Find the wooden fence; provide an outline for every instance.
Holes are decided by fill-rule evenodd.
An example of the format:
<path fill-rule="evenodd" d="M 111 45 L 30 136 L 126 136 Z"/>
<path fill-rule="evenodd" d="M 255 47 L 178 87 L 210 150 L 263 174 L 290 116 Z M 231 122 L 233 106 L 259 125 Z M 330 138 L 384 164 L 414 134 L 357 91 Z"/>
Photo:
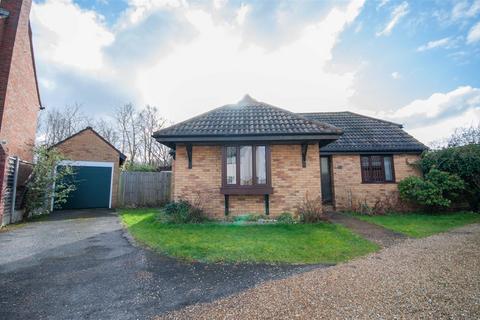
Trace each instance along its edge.
<path fill-rule="evenodd" d="M 121 172 L 119 188 L 119 206 L 128 207 L 153 207 L 161 205 L 170 200 L 171 184 L 171 171 L 163 171 L 161 172 Z"/>

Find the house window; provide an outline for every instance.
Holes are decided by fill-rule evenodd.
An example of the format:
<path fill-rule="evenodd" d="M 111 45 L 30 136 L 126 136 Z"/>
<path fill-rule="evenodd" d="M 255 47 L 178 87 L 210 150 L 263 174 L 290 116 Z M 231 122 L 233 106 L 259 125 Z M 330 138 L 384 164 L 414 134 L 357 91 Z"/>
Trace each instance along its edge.
<path fill-rule="evenodd" d="M 235 185 L 236 183 L 236 168 L 237 148 L 235 147 L 227 147 L 226 150 L 226 179 L 227 179 L 226 183 L 230 185 Z"/>
<path fill-rule="evenodd" d="M 226 194 L 269 194 L 271 191 L 269 176 L 270 165 L 269 160 L 269 150 L 267 145 L 242 145 L 238 146 L 224 146 L 223 166 L 222 191 Z"/>
<path fill-rule="evenodd" d="M 253 168 L 252 166 L 253 162 L 252 155 L 252 151 L 253 147 L 251 146 L 241 146 L 240 149 L 240 185 L 245 186 L 249 185 L 253 185 Z"/>
<path fill-rule="evenodd" d="M 377 183 L 394 182 L 395 180 L 394 174 L 393 159 L 392 155 L 370 155 L 368 156 L 361 156 L 361 167 L 362 179 L 363 183 Z"/>
<path fill-rule="evenodd" d="M 256 146 L 255 148 L 256 159 L 255 164 L 256 162 L 256 184 L 265 184 L 267 183 L 266 166 L 266 147 L 264 146 Z"/>

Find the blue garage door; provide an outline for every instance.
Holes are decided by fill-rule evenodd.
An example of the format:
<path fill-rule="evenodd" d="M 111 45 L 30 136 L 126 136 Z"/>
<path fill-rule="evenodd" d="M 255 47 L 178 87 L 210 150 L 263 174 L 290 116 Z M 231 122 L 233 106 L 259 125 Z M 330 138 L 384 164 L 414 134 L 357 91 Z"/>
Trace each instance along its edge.
<path fill-rule="evenodd" d="M 81 166 L 74 166 L 74 176 L 67 179 L 74 182 L 76 189 L 69 196 L 66 203 L 61 205 L 62 209 L 73 209 L 96 208 L 109 208 L 110 202 L 112 167 Z M 56 170 L 62 170 L 63 166 L 58 166 Z"/>

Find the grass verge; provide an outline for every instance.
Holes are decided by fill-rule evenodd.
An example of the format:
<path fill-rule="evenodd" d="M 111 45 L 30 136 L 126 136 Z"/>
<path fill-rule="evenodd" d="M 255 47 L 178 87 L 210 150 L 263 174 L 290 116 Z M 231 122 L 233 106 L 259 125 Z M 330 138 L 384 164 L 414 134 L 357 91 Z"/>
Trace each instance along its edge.
<path fill-rule="evenodd" d="M 458 212 L 452 213 L 433 214 L 425 213 L 393 214 L 377 216 L 373 216 L 355 215 L 358 219 L 379 225 L 391 230 L 405 234 L 411 237 L 418 238 L 426 237 L 438 233 L 447 231 L 453 228 L 472 223 L 480 222 L 480 214 L 471 212 Z"/>
<path fill-rule="evenodd" d="M 156 221 L 156 210 L 150 209 L 125 209 L 121 211 L 122 221 L 137 240 L 158 251 L 178 258 L 208 262 L 240 262 L 263 263 L 317 264 L 342 262 L 377 250 L 378 246 L 354 234 L 342 226 L 326 223 L 284 225 L 280 224 L 258 225 L 240 225 L 213 223 L 197 224 L 166 224 Z"/>

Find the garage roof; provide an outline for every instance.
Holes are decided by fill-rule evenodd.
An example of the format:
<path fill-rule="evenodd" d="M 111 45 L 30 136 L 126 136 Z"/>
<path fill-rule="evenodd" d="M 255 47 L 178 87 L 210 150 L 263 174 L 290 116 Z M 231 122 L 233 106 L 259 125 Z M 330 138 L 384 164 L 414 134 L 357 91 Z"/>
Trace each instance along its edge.
<path fill-rule="evenodd" d="M 89 130 L 102 140 L 104 142 L 116 151 L 119 155 L 119 164 L 122 165 L 125 161 L 127 157 L 119 150 L 112 144 L 98 133 L 91 127 L 89 126 L 84 129 L 76 133 L 57 143 L 49 148 L 53 148 L 63 143 L 68 140 L 72 139 L 73 137 L 77 136 L 82 133 Z"/>

